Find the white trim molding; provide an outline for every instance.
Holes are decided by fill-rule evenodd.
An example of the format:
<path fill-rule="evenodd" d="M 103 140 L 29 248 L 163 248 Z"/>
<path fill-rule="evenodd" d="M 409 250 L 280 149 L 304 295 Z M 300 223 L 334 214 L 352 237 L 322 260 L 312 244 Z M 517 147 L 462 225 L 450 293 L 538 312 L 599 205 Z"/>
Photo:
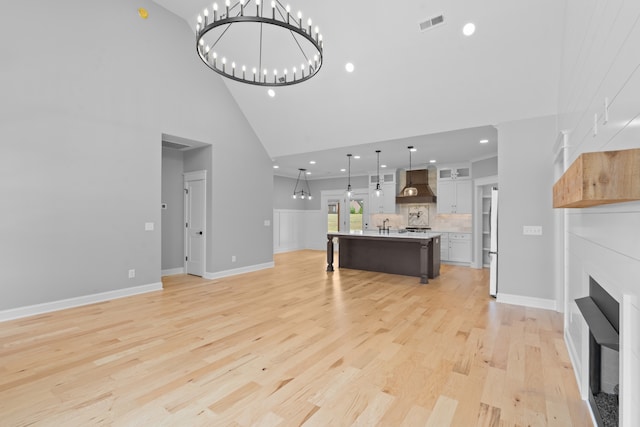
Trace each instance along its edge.
<path fill-rule="evenodd" d="M 210 280 L 217 279 L 240 274 L 253 272 L 274 267 L 274 261 L 266 263 L 259 264 L 228 270 L 221 271 L 217 272 L 206 272 L 203 278 Z"/>
<path fill-rule="evenodd" d="M 545 299 L 534 297 L 530 297 L 510 294 L 498 293 L 497 298 L 497 302 L 501 303 L 517 305 L 535 308 L 545 309 L 557 311 L 556 310 L 557 305 L 555 300 L 549 299 Z"/>
<path fill-rule="evenodd" d="M 161 282 L 151 284 L 121 289 L 55 301 L 0 311 L 0 322 L 17 319 L 40 314 L 97 303 L 140 294 L 162 290 L 163 286 Z"/>
<path fill-rule="evenodd" d="M 166 276 L 173 275 L 184 274 L 185 269 L 183 268 L 185 267 L 178 267 L 180 268 L 176 268 L 161 270 L 161 276 Z"/>

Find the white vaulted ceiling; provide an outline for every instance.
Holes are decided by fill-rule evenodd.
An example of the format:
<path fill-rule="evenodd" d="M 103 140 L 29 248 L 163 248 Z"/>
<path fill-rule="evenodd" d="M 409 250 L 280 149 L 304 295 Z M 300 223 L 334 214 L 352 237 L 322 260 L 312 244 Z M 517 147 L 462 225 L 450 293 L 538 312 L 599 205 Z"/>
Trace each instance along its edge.
<path fill-rule="evenodd" d="M 344 147 L 384 142 L 387 150 L 405 151 L 406 137 L 419 142 L 421 136 L 476 127 L 486 133 L 486 127 L 508 121 L 556 113 L 564 3 L 556 0 L 486 0 L 430 1 L 290 0 L 293 11 L 301 10 L 305 17 L 312 17 L 324 37 L 324 64 L 318 75 L 305 83 L 276 89 L 276 97 L 267 96 L 267 88 L 247 85 L 224 79 L 227 86 L 271 157 L 284 166 L 288 161 L 291 169 L 304 153 L 321 152 L 335 154 L 336 165 L 344 163 Z M 153 0 L 186 20 L 184 24 L 193 29 L 198 14 L 214 0 Z M 439 156 L 454 161 L 467 160 L 480 137 L 467 130 L 463 141 L 452 146 L 450 154 Z M 440 14 L 444 15 L 445 23 L 423 32 L 419 29 L 419 22 Z M 477 29 L 472 37 L 464 37 L 462 28 L 467 21 L 475 23 Z M 355 70 L 352 74 L 345 71 L 346 62 L 354 62 Z M 211 70 L 212 78 L 221 78 Z M 184 48 L 194 50 L 194 44 Z"/>

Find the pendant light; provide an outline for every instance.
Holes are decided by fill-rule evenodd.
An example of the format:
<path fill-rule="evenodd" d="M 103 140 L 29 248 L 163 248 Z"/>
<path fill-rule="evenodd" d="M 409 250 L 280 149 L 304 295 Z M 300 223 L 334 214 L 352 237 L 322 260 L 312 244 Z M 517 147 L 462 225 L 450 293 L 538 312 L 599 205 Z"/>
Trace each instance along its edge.
<path fill-rule="evenodd" d="M 348 160 L 348 183 L 346 192 L 346 196 L 349 201 L 352 197 L 352 190 L 350 180 L 350 166 L 352 154 L 347 154 Z"/>
<path fill-rule="evenodd" d="M 381 150 L 376 150 L 377 156 L 377 183 L 375 191 L 375 196 L 379 198 L 380 197 L 382 197 L 383 193 L 383 191 L 380 184 L 380 154 Z"/>
<path fill-rule="evenodd" d="M 298 179 L 297 177 L 296 183 L 292 197 L 294 200 L 299 198 L 303 200 L 306 199 L 311 200 L 312 198 L 310 189 L 306 174 L 306 169 L 302 168 L 299 168 Z M 302 175 L 304 178 L 304 183 L 300 183 L 300 179 Z M 304 184 L 306 182 L 307 191 L 305 193 Z M 298 190 L 298 185 L 300 184 L 300 190 Z"/>
<path fill-rule="evenodd" d="M 411 158 L 411 152 L 415 150 L 413 146 L 408 146 L 409 152 L 409 159 L 410 161 L 408 177 L 409 177 L 409 182 L 407 186 L 403 191 L 403 196 L 407 197 L 408 196 L 417 196 L 418 192 L 417 188 L 413 187 L 412 184 L 412 176 L 411 169 L 412 171 Z"/>

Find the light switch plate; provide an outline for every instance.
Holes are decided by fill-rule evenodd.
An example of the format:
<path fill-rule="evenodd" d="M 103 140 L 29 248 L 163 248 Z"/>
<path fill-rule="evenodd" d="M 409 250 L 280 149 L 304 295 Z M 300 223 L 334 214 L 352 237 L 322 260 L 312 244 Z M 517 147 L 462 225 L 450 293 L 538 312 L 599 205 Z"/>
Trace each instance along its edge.
<path fill-rule="evenodd" d="M 525 226 L 527 225 L 523 226 L 523 235 L 542 235 L 542 226 Z"/>

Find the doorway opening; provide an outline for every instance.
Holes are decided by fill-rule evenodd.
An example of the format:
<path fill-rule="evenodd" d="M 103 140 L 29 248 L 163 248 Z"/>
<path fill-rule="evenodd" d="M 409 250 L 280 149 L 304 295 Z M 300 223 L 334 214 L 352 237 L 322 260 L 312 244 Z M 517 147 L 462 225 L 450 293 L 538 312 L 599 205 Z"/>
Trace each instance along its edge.
<path fill-rule="evenodd" d="M 161 180 L 162 178 L 160 207 L 161 211 L 161 276 L 165 276 L 186 273 L 185 260 L 188 248 L 185 242 L 185 199 L 185 174 L 197 171 L 206 171 L 207 178 L 204 187 L 205 195 L 205 204 L 204 225 L 203 229 L 193 231 L 202 231 L 205 242 L 205 252 L 203 262 L 203 274 L 206 274 L 206 249 L 211 243 L 206 231 L 212 229 L 206 225 L 212 208 L 211 201 L 211 192 L 212 160 L 213 150 L 210 144 L 195 141 L 169 135 L 162 133 Z"/>

